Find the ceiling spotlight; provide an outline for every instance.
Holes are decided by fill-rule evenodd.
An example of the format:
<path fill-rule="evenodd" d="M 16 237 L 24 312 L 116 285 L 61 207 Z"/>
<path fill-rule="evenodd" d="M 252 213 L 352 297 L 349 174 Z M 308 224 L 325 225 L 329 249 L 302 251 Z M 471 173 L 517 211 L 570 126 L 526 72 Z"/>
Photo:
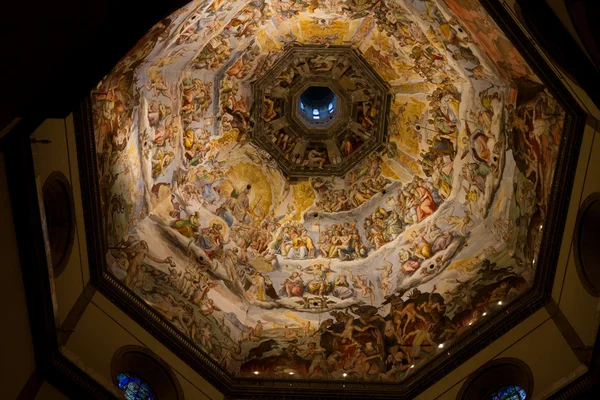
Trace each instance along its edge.
<path fill-rule="evenodd" d="M 485 312 L 481 315 L 484 316 L 488 315 L 487 314 L 487 312 Z"/>
<path fill-rule="evenodd" d="M 293 372 L 289 372 L 289 375 L 293 375 L 295 373 Z"/>
<path fill-rule="evenodd" d="M 498 301 L 498 305 L 502 305 L 502 301 Z"/>
<path fill-rule="evenodd" d="M 260 373 L 258 371 L 254 371 L 254 374 L 257 375 Z"/>
<path fill-rule="evenodd" d="M 343 373 L 343 377 L 346 377 L 347 375 L 347 373 Z"/>
<path fill-rule="evenodd" d="M 443 342 L 442 344 L 441 342 L 438 346 L 438 348 L 443 348 L 444 346 Z"/>
<path fill-rule="evenodd" d="M 471 326 L 472 324 L 472 322 L 469 322 L 468 325 Z"/>
<path fill-rule="evenodd" d="M 410 366 L 411 369 L 415 367 L 414 363 L 413 365 Z"/>

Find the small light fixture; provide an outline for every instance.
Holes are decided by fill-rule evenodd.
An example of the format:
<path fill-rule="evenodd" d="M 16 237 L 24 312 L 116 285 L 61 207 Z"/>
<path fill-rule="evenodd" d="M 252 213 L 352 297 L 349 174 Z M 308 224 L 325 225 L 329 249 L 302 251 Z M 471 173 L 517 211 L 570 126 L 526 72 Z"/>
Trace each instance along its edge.
<path fill-rule="evenodd" d="M 484 316 L 488 315 L 487 314 L 487 312 L 485 312 L 481 315 Z"/>
<path fill-rule="evenodd" d="M 438 345 L 438 349 L 439 347 L 440 349 L 444 347 L 444 345 L 445 344 L 441 343 Z"/>
<path fill-rule="evenodd" d="M 347 373 L 343 373 L 343 377 L 346 377 L 347 375 Z"/>
<path fill-rule="evenodd" d="M 502 301 L 498 301 L 498 305 L 502 305 Z"/>
<path fill-rule="evenodd" d="M 294 375 L 294 372 L 289 372 L 289 375 Z"/>
<path fill-rule="evenodd" d="M 472 324 L 472 322 L 469 322 L 468 325 L 471 326 Z"/>
<path fill-rule="evenodd" d="M 410 366 L 411 369 L 415 367 L 414 363 L 413 365 Z"/>
<path fill-rule="evenodd" d="M 254 374 L 257 375 L 260 373 L 258 371 L 254 371 Z"/>

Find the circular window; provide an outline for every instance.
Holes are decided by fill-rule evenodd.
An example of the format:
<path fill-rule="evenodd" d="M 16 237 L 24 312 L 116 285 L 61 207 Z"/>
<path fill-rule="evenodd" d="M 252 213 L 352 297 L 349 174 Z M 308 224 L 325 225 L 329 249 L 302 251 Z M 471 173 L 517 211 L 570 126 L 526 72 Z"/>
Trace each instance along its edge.
<path fill-rule="evenodd" d="M 502 358 L 488 362 L 469 376 L 463 385 L 457 397 L 458 400 L 479 400 L 483 399 L 496 400 L 525 400 L 533 391 L 533 376 L 528 366 L 520 360 L 513 358 Z"/>
<path fill-rule="evenodd" d="M 114 355 L 111 364 L 111 373 L 113 378 L 113 382 L 124 394 L 126 400 L 154 400 L 158 399 L 163 400 L 167 399 L 180 400 L 184 398 L 179 382 L 167 364 L 166 364 L 157 356 L 146 348 L 138 346 L 125 346 L 118 350 Z"/>
<path fill-rule="evenodd" d="M 583 203 L 578 213 L 574 237 L 574 252 L 577 270 L 581 281 L 588 292 L 595 296 L 600 296 L 600 265 L 597 260 L 599 259 L 600 253 L 597 246 L 600 241 L 600 193 L 594 193 L 587 198 Z"/>
<path fill-rule="evenodd" d="M 149 384 L 143 380 L 139 378 L 134 374 L 126 373 L 120 373 L 117 377 L 118 382 L 118 386 L 123 392 L 125 400 L 153 400 L 157 397 L 153 393 L 153 392 Z"/>
<path fill-rule="evenodd" d="M 44 183 L 42 191 L 48 236 L 51 254 L 51 261 L 55 276 L 58 276 L 65 268 L 69 259 L 73 246 L 75 226 L 74 207 L 72 192 L 68 179 L 60 172 L 53 172 Z"/>
<path fill-rule="evenodd" d="M 525 400 L 527 396 L 526 392 L 520 387 L 516 385 L 508 385 L 498 390 L 493 392 L 488 398 L 490 400 Z"/>

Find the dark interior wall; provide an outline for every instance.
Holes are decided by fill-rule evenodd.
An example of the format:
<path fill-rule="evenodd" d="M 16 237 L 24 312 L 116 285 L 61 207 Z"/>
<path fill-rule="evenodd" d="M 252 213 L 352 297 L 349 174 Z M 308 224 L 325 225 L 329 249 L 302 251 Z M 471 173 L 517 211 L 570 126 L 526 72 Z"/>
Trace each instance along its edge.
<path fill-rule="evenodd" d="M 2 275 L 0 282 L 0 301 L 3 318 L 3 327 L 0 344 L 0 351 L 2 355 L 0 363 L 0 399 L 15 399 L 19 394 L 32 374 L 36 367 L 27 309 L 18 252 L 14 225 L 15 221 L 11 213 L 11 209 L 6 172 L 4 153 L 0 152 L 0 239 L 0 254 L 2 254 L 2 261 L 0 268 Z"/>
<path fill-rule="evenodd" d="M 9 0 L 0 2 L 0 87 L 2 91 L 0 103 L 0 128 L 17 116 L 40 115 L 44 117 L 65 117 L 80 99 L 105 76 L 127 51 L 157 22 L 188 2 L 187 0 L 57 0 L 53 1 L 31 0 Z"/>

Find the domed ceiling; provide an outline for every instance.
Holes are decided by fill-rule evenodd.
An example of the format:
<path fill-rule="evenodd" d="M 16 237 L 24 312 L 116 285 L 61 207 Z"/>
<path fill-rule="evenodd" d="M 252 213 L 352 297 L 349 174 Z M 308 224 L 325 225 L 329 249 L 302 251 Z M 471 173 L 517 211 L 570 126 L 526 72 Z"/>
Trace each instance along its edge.
<path fill-rule="evenodd" d="M 219 366 L 234 378 L 402 382 L 484 322 L 532 287 L 565 113 L 479 3 L 474 0 L 298 0 L 230 1 L 195 1 L 156 25 L 91 93 L 107 270 L 197 347 L 207 362 Z M 329 88 L 336 97 L 335 114 L 324 124 L 299 113 L 302 94 L 311 87 Z"/>

